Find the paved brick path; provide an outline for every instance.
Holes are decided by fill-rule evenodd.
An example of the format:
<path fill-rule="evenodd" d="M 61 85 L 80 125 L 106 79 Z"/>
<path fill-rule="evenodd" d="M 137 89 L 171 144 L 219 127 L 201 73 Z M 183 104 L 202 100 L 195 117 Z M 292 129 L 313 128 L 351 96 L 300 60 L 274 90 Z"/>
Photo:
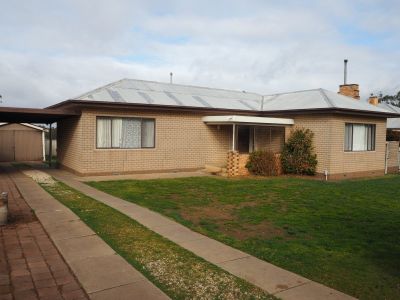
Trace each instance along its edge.
<path fill-rule="evenodd" d="M 22 299 L 26 300 L 33 299 L 88 299 L 82 288 L 46 233 L 25 201 L 21 196 L 10 178 L 0 169 L 0 192 L 5 191 L 9 192 L 9 201 L 10 221 L 8 225 L 4 226 L 0 226 L 0 300 L 5 299 Z"/>

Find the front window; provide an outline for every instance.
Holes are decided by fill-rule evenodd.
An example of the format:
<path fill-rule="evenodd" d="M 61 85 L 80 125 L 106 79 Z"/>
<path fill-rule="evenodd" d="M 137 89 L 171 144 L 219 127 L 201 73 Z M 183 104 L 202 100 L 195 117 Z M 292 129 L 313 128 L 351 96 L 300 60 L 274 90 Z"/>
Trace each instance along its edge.
<path fill-rule="evenodd" d="M 97 148 L 116 148 L 125 149 L 148 148 L 154 148 L 155 132 L 155 119 L 139 118 L 131 118 L 123 117 L 125 118 L 109 117 L 97 117 L 97 140 L 96 142 Z"/>
<path fill-rule="evenodd" d="M 345 128 L 345 140 L 344 145 L 345 143 L 344 150 L 347 151 L 375 151 L 376 128 L 376 124 L 366 124 L 346 123 Z"/>

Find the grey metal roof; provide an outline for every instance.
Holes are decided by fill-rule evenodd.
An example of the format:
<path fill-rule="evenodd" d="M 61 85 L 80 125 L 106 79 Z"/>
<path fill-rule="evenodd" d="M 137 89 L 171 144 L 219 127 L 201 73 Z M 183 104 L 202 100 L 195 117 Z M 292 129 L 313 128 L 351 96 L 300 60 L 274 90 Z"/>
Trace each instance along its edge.
<path fill-rule="evenodd" d="M 261 106 L 262 96 L 257 94 L 237 91 L 183 85 L 128 79 L 123 79 L 119 81 L 97 89 L 75 98 L 77 100 L 94 101 L 117 102 L 143 104 L 155 105 L 178 106 L 227 109 L 248 110 L 259 110 Z"/>
<path fill-rule="evenodd" d="M 341 109 L 365 111 L 371 112 L 384 113 L 391 112 L 386 109 L 372 105 L 365 101 L 356 100 L 352 98 L 324 89 L 312 89 L 314 90 L 309 90 L 286 93 L 265 96 L 264 99 L 263 111 L 299 110 L 306 109 Z"/>
<path fill-rule="evenodd" d="M 129 79 L 124 79 L 99 88 L 73 99 L 76 100 L 140 104 L 149 105 L 174 106 L 187 107 L 210 108 L 250 111 L 262 111 L 266 112 L 298 110 L 321 109 L 341 109 L 354 110 L 375 113 L 397 113 L 384 107 L 378 107 L 363 101 L 357 101 L 349 97 L 341 95 L 335 92 L 322 89 L 307 90 L 301 91 L 269 95 L 263 95 L 255 93 L 184 85 Z"/>
<path fill-rule="evenodd" d="M 387 128 L 390 129 L 400 129 L 400 118 L 388 118 L 387 121 Z M 384 108 L 393 112 L 398 113 L 400 114 L 400 107 L 395 106 L 390 104 L 384 103 L 380 103 L 379 102 L 378 107 Z"/>

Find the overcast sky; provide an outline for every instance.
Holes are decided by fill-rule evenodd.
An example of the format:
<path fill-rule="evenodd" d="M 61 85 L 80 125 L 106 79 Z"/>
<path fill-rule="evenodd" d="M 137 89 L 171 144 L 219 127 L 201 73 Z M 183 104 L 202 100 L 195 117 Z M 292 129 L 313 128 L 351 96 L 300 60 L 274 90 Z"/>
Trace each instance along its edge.
<path fill-rule="evenodd" d="M 221 1 L 156 1 L 114 0 L 22 1 L 1 1 L 0 18 L 0 93 L 3 97 L 3 106 L 44 107 L 76 96 L 105 84 L 124 78 L 131 78 L 169 82 L 169 72 L 174 72 L 174 82 L 178 83 L 259 92 L 265 94 L 322 87 L 336 92 L 343 79 L 343 58 L 349 58 L 349 83 L 359 83 L 362 96 L 366 97 L 372 92 L 394 93 L 400 86 L 400 1 L 352 1 L 348 0 L 324 1 L 237 1 L 233 0 Z"/>

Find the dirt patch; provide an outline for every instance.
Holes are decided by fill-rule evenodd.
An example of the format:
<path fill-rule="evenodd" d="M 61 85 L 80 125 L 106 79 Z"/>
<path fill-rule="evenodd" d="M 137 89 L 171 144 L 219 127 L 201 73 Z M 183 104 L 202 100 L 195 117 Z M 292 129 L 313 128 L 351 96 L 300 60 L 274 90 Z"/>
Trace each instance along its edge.
<path fill-rule="evenodd" d="M 250 238 L 271 239 L 277 237 L 281 237 L 285 238 L 286 234 L 285 230 L 275 226 L 269 221 L 265 220 L 258 224 L 247 224 L 249 223 L 242 224 L 237 228 L 231 228 L 231 226 L 224 226 L 222 223 L 219 227 L 222 232 L 227 235 L 235 238 L 239 240 L 245 240 Z"/>
<path fill-rule="evenodd" d="M 184 219 L 188 220 L 197 225 L 201 222 L 199 221 L 206 219 L 217 222 L 222 222 L 231 221 L 235 219 L 232 213 L 232 209 L 228 207 L 218 207 L 218 208 L 211 206 L 205 206 L 201 207 L 191 208 L 190 211 L 181 211 L 181 215 Z"/>
<path fill-rule="evenodd" d="M 217 227 L 220 232 L 239 240 L 245 240 L 251 238 L 270 239 L 276 237 L 286 237 L 286 231 L 273 225 L 270 221 L 265 220 L 258 224 L 245 223 L 234 213 L 239 209 L 247 207 L 257 207 L 259 203 L 252 201 L 246 201 L 236 205 L 232 204 L 221 205 L 221 203 L 212 203 L 210 206 L 196 207 L 189 210 L 180 211 L 180 215 L 186 220 L 187 220 L 198 226 L 201 226 L 201 222 L 205 220 L 208 222 L 212 223 Z"/>

